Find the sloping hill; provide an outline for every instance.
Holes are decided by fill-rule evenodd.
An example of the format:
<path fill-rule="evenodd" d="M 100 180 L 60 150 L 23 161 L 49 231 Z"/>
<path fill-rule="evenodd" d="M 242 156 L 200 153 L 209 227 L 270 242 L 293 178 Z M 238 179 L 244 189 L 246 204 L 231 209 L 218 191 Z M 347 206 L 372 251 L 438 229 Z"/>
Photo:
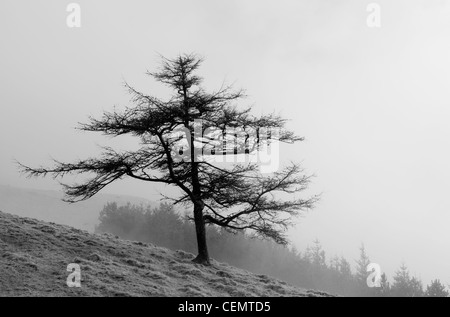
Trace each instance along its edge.
<path fill-rule="evenodd" d="M 193 255 L 180 251 L 174 252 L 149 244 L 121 240 L 109 234 L 98 235 L 65 226 L 42 222 L 34 219 L 20 217 L 0 212 L 0 296 L 273 296 L 326 296 L 326 294 L 303 290 L 266 276 L 257 275 L 214 261 L 211 267 L 206 267 L 192 263 Z M 78 263 L 81 269 L 81 288 L 69 288 L 66 283 L 69 273 L 66 266 L 71 263 Z"/>
<path fill-rule="evenodd" d="M 121 205 L 129 202 L 136 204 L 152 205 L 153 203 L 145 199 L 136 197 L 104 194 L 99 194 L 89 200 L 75 204 L 69 204 L 62 201 L 63 196 L 62 192 L 47 190 L 26 189 L 0 185 L 0 210 L 24 217 L 32 217 L 40 220 L 52 222 L 65 225 L 92 232 L 97 224 L 100 212 L 107 202 L 116 202 Z"/>

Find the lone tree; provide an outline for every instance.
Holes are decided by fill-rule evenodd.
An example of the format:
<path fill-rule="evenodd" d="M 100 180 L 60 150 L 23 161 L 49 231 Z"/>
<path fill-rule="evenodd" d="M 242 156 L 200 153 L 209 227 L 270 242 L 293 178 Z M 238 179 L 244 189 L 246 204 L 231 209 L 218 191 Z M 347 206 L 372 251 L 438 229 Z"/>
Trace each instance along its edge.
<path fill-rule="evenodd" d="M 285 194 L 296 194 L 306 189 L 311 177 L 303 174 L 302 167 L 293 163 L 283 169 L 270 173 L 261 173 L 257 162 L 248 160 L 224 164 L 212 161 L 211 157 L 248 157 L 275 142 L 293 143 L 302 139 L 284 128 L 286 120 L 276 115 L 252 116 L 249 108 L 240 110 L 233 104 L 243 97 L 243 91 L 234 91 L 229 85 L 211 93 L 201 88 L 202 78 L 195 74 L 202 62 L 201 58 L 191 54 L 185 54 L 172 59 L 162 58 L 161 68 L 156 72 L 147 74 L 173 89 L 174 95 L 167 101 L 142 93 L 125 83 L 125 87 L 131 95 L 132 107 L 127 107 L 122 111 L 105 112 L 100 119 L 90 118 L 88 123 L 79 125 L 78 129 L 86 131 L 99 132 L 109 136 L 131 135 L 140 138 L 141 148 L 136 151 L 119 152 L 105 146 L 100 157 L 65 163 L 55 160 L 52 168 L 32 168 L 19 163 L 21 171 L 29 177 L 52 175 L 55 179 L 70 174 L 87 174 L 91 176 L 84 182 L 76 184 L 63 184 L 66 201 L 72 203 L 88 199 L 113 182 L 128 177 L 148 182 L 172 185 L 179 188 L 180 194 L 176 197 L 164 197 L 173 200 L 174 204 L 187 204 L 193 207 L 193 218 L 195 223 L 199 255 L 193 261 L 206 265 L 210 263 L 206 240 L 205 224 L 215 225 L 231 231 L 247 230 L 260 237 L 270 238 L 281 244 L 287 244 L 285 230 L 291 223 L 292 217 L 305 210 L 312 208 L 318 197 L 312 196 L 305 199 L 295 198 L 287 200 Z"/>

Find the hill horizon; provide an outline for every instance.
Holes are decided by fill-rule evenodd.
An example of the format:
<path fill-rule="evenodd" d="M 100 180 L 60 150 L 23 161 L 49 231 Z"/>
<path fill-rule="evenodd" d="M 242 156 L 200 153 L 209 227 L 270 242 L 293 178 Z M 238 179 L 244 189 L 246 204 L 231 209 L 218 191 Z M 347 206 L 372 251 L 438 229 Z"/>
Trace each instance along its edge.
<path fill-rule="evenodd" d="M 297 297 L 326 297 L 331 295 L 323 292 L 305 290 L 265 275 L 258 275 L 213 260 L 211 266 L 204 266 L 191 262 L 195 255 L 182 251 L 173 251 L 158 247 L 150 243 L 146 243 L 122 240 L 110 234 L 94 234 L 70 227 L 9 214 L 0 211 L 0 248 L 2 255 L 0 259 L 0 296 L 92 296 L 96 297 L 111 296 L 184 296 L 188 297 L 199 296 L 232 297 L 236 296 L 255 297 L 278 297 L 282 296 Z M 68 269 L 69 265 L 79 267 L 81 277 L 79 287 L 68 287 L 67 280 L 72 271 Z"/>

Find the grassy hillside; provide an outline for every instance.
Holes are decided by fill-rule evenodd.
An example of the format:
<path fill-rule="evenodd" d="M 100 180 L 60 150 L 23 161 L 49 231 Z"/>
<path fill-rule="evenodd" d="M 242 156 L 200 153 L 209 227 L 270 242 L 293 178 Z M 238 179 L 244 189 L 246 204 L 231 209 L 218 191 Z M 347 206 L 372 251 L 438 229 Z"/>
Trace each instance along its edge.
<path fill-rule="evenodd" d="M 136 204 L 152 204 L 147 200 L 135 197 L 114 195 L 99 194 L 87 201 L 74 204 L 69 204 L 62 201 L 63 196 L 62 192 L 41 190 L 16 188 L 8 186 L 0 186 L 0 210 L 10 213 L 25 217 L 30 217 L 45 221 L 54 222 L 60 224 L 68 225 L 76 228 L 93 232 L 96 224 L 98 224 L 99 213 L 107 202 L 116 202 L 121 205 L 130 202 Z"/>
<path fill-rule="evenodd" d="M 109 234 L 97 235 L 69 227 L 16 216 L 0 212 L 0 296 L 272 296 L 326 296 L 326 294 L 304 290 L 264 275 L 257 275 L 214 261 L 212 266 L 206 267 L 192 263 L 193 255 L 182 251 L 174 252 L 149 244 L 121 240 Z M 69 274 L 66 270 L 69 263 L 78 263 L 81 268 L 81 288 L 70 288 L 65 284 Z"/>

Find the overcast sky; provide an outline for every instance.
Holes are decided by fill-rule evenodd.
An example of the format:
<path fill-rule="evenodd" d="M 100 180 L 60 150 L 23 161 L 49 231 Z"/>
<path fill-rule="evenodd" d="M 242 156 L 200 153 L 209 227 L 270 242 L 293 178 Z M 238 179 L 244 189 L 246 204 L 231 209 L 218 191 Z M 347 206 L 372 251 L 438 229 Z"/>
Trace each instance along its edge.
<path fill-rule="evenodd" d="M 224 80 L 246 89 L 248 96 L 243 105 L 254 104 L 256 114 L 276 111 L 291 119 L 289 126 L 305 138 L 305 142 L 282 148 L 281 159 L 301 161 L 308 172 L 317 174 L 311 190 L 323 193 L 321 204 L 298 223 L 291 235 L 294 244 L 303 248 L 317 237 L 330 255 L 342 255 L 351 260 L 358 258 L 358 246 L 363 242 L 372 260 L 391 276 L 403 261 L 428 284 L 432 278 L 440 278 L 450 284 L 450 202 L 449 198 L 450 180 L 450 106 L 450 4 L 442 0 L 402 0 L 376 1 L 381 7 L 381 28 L 369 28 L 366 23 L 368 1 L 355 0 L 263 1 L 259 0 L 219 1 L 204 0 L 136 1 L 77 1 L 81 7 L 81 28 L 68 28 L 66 22 L 68 1 L 54 0 L 39 1 L 1 0 L 0 5 L 0 99 L 2 114 L 0 118 L 0 184 L 34 188 L 59 189 L 58 183 L 50 179 L 28 180 L 19 175 L 13 163 L 14 158 L 31 165 L 48 164 L 51 157 L 70 161 L 97 153 L 96 145 L 110 143 L 104 137 L 80 132 L 72 129 L 88 117 L 129 103 L 122 85 L 123 80 L 150 94 L 164 96 L 168 93 L 143 73 L 158 66 L 158 53 L 170 57 L 186 52 L 196 52 L 207 58 L 201 70 L 207 88 L 218 88 Z M 125 181 L 108 187 L 105 192 L 140 196 L 153 200 L 159 199 L 157 188 L 139 182 Z M 113 141 L 125 148 L 128 141 Z"/>

